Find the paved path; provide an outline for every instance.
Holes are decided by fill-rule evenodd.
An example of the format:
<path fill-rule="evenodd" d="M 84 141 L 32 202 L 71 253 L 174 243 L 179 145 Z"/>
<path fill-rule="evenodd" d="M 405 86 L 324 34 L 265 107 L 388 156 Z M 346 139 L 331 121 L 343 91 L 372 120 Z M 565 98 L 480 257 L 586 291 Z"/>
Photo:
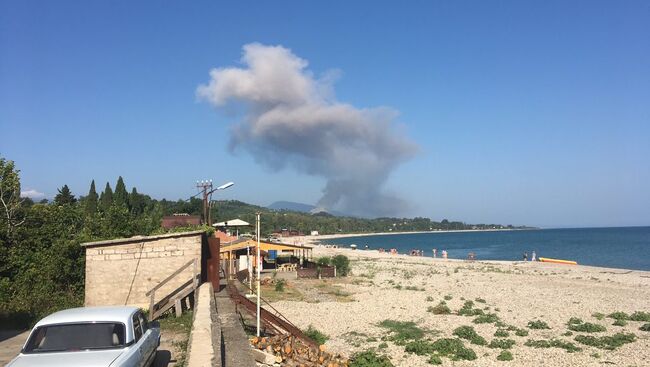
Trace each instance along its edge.
<path fill-rule="evenodd" d="M 13 358 L 19 354 L 21 349 L 25 342 L 29 334 L 29 331 L 22 332 L 12 331 L 0 331 L 0 366 L 4 366 L 10 362 Z"/>

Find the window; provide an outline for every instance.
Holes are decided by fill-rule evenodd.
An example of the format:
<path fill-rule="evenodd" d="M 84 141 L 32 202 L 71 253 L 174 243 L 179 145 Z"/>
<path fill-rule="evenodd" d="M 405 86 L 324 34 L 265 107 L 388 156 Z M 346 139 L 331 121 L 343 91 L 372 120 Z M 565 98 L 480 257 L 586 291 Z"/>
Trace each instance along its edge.
<path fill-rule="evenodd" d="M 143 333 L 140 320 L 137 313 L 135 314 L 134 314 L 132 318 L 134 331 L 134 342 L 137 343 L 140 339 L 141 338 Z"/>
<path fill-rule="evenodd" d="M 46 352 L 76 351 L 96 349 L 111 349 L 124 347 L 125 343 L 125 328 L 123 324 L 119 323 L 79 323 L 75 324 L 62 324 L 41 326 L 33 332 L 24 349 L 24 353 L 48 353 Z"/>
<path fill-rule="evenodd" d="M 138 312 L 138 316 L 142 329 L 143 335 L 149 329 L 148 324 L 146 317 L 142 312 Z"/>

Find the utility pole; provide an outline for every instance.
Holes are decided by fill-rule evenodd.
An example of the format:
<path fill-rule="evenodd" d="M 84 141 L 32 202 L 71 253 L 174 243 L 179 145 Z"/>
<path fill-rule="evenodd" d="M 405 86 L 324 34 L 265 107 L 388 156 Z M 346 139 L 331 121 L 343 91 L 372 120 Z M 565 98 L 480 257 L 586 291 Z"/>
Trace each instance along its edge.
<path fill-rule="evenodd" d="M 258 211 L 256 214 L 256 219 L 257 253 L 257 260 L 256 258 L 257 264 L 257 337 L 261 336 L 260 335 L 260 310 L 261 306 L 260 304 L 261 284 L 260 280 L 261 270 L 262 261 L 260 255 L 260 214 Z"/>
<path fill-rule="evenodd" d="M 209 204 L 209 195 L 213 192 L 212 186 L 213 188 L 212 180 L 204 180 L 198 181 L 196 187 L 202 192 L 203 196 L 203 217 L 204 221 L 207 225 L 211 225 L 210 211 Z"/>

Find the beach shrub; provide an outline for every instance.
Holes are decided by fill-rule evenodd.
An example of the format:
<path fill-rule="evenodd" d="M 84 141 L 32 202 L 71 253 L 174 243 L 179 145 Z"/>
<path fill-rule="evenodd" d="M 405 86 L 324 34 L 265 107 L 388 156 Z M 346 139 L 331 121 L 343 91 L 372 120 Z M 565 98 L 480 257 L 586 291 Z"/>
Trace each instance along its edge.
<path fill-rule="evenodd" d="M 641 311 L 637 311 L 630 315 L 629 320 L 632 321 L 650 322 L 650 313 Z"/>
<path fill-rule="evenodd" d="M 477 324 L 488 323 L 494 323 L 498 321 L 500 321 L 499 320 L 497 315 L 493 313 L 489 313 L 489 314 L 480 315 L 473 320 L 473 323 Z"/>
<path fill-rule="evenodd" d="M 497 330 L 494 334 L 495 337 L 508 337 L 509 335 L 508 331 L 504 329 L 497 329 Z"/>
<path fill-rule="evenodd" d="M 282 279 L 280 279 L 276 281 L 275 286 L 275 291 L 280 292 L 284 292 L 285 287 L 286 283 L 286 280 Z"/>
<path fill-rule="evenodd" d="M 316 260 L 316 264 L 320 267 L 325 266 L 329 266 L 331 261 L 331 258 L 326 256 L 322 256 L 324 257 L 320 257 Z"/>
<path fill-rule="evenodd" d="M 394 367 L 390 360 L 386 356 L 378 355 L 375 351 L 371 350 L 360 352 L 352 356 L 349 366 L 352 367 Z"/>
<path fill-rule="evenodd" d="M 335 255 L 331 260 L 331 264 L 336 267 L 337 275 L 340 276 L 347 276 L 349 272 L 350 268 L 350 262 L 346 255 Z"/>
<path fill-rule="evenodd" d="M 490 348 L 506 349 L 510 349 L 515 343 L 515 341 L 511 339 L 493 339 L 488 346 Z"/>
<path fill-rule="evenodd" d="M 476 345 L 486 345 L 487 343 L 485 339 L 476 332 L 472 326 L 460 326 L 453 331 L 453 335 L 458 336 L 459 338 L 467 340 Z"/>
<path fill-rule="evenodd" d="M 442 364 L 442 360 L 440 357 L 440 356 L 433 354 L 435 355 L 431 355 L 427 362 L 430 364 L 435 365 L 440 365 Z"/>
<path fill-rule="evenodd" d="M 635 334 L 629 333 L 617 333 L 611 336 L 596 337 L 589 335 L 577 335 L 574 340 L 582 344 L 608 350 L 613 350 L 625 344 L 634 342 L 636 338 Z"/>
<path fill-rule="evenodd" d="M 625 326 L 627 325 L 627 321 L 623 319 L 618 319 L 614 321 L 613 326 Z"/>
<path fill-rule="evenodd" d="M 583 322 L 579 319 L 573 318 L 569 321 L 568 326 L 569 330 L 577 332 L 585 332 L 589 333 L 598 332 L 602 332 L 607 331 L 605 327 L 601 325 L 587 322 Z"/>
<path fill-rule="evenodd" d="M 522 337 L 530 335 L 528 331 L 524 329 L 519 329 L 519 328 L 515 331 L 515 335 L 518 336 Z"/>
<path fill-rule="evenodd" d="M 497 360 L 502 361 L 509 361 L 513 360 L 513 357 L 511 352 L 506 350 L 504 350 L 497 356 Z"/>
<path fill-rule="evenodd" d="M 463 343 L 460 339 L 446 338 L 442 338 L 435 341 L 431 344 L 433 351 L 437 352 L 440 356 L 446 356 L 453 360 L 474 360 L 477 358 L 476 354 L 472 349 L 465 347 Z"/>
<path fill-rule="evenodd" d="M 550 329 L 550 328 L 547 323 L 541 320 L 535 320 L 533 321 L 529 321 L 527 325 L 528 328 L 531 329 Z"/>
<path fill-rule="evenodd" d="M 414 322 L 406 322 L 391 320 L 387 319 L 379 323 L 379 326 L 388 329 L 391 334 L 387 339 L 393 341 L 398 345 L 404 345 L 409 340 L 414 340 L 421 339 L 425 335 L 425 331 L 417 326 Z"/>
<path fill-rule="evenodd" d="M 321 332 L 315 328 L 311 325 L 310 324 L 307 330 L 303 331 L 305 335 L 320 345 L 325 344 L 329 338 L 327 335 Z"/>
<path fill-rule="evenodd" d="M 388 346 L 389 345 L 385 342 L 380 343 L 377 347 L 379 349 L 386 349 Z"/>
<path fill-rule="evenodd" d="M 535 340 L 529 339 L 524 345 L 529 347 L 538 348 L 552 348 L 550 347 L 565 349 L 569 353 L 578 352 L 582 350 L 582 349 L 574 345 L 573 343 L 558 339 L 544 340 Z"/>
<path fill-rule="evenodd" d="M 475 309 L 473 308 L 474 304 L 474 302 L 470 300 L 466 300 L 468 301 L 465 301 L 462 307 L 458 312 L 458 315 L 465 316 L 476 316 L 483 315 L 485 314 L 483 310 L 477 308 Z"/>
<path fill-rule="evenodd" d="M 603 313 L 597 312 L 592 314 L 592 317 L 596 318 L 598 320 L 603 320 L 605 316 Z"/>
<path fill-rule="evenodd" d="M 642 325 L 639 329 L 639 330 L 643 331 L 650 332 L 650 323 L 646 323 Z"/>
<path fill-rule="evenodd" d="M 437 315 L 442 314 L 450 314 L 451 312 L 450 308 L 446 305 L 446 302 L 442 301 L 437 305 L 435 306 L 428 306 L 427 311 Z"/>
<path fill-rule="evenodd" d="M 606 317 L 618 320 L 629 320 L 629 316 L 627 313 L 618 311 L 610 314 Z"/>
<path fill-rule="evenodd" d="M 427 355 L 434 352 L 433 345 L 431 342 L 424 340 L 416 340 L 406 344 L 405 349 L 406 352 L 411 353 L 418 355 Z"/>

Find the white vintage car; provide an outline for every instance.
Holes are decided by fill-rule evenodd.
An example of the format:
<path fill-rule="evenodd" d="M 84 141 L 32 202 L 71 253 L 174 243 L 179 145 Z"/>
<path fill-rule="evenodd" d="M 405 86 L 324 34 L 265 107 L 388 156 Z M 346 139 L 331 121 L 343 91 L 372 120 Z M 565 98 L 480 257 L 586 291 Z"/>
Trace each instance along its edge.
<path fill-rule="evenodd" d="M 160 340 L 160 330 L 156 327 L 152 327 L 141 310 L 135 307 L 118 306 L 120 307 L 90 307 L 70 309 L 54 313 L 42 319 L 35 325 L 20 354 L 7 365 L 13 367 L 33 366 L 70 367 L 82 366 L 87 367 L 115 367 L 145 367 L 153 363 Z"/>

